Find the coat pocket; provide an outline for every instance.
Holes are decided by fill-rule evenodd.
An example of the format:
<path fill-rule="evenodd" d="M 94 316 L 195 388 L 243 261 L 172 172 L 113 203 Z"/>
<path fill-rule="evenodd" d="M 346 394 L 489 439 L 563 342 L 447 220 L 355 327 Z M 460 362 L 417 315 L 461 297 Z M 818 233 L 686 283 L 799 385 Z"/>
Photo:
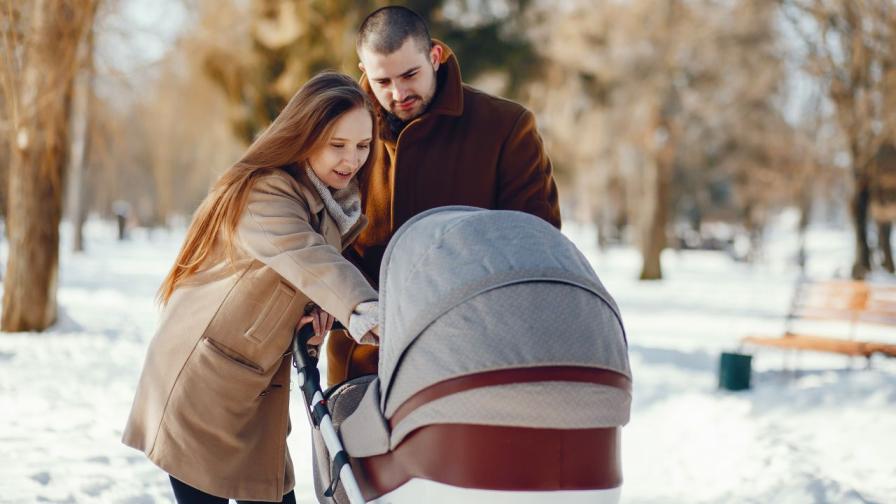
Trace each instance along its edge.
<path fill-rule="evenodd" d="M 264 370 L 256 364 L 246 359 L 230 349 L 211 339 L 207 338 L 203 338 L 201 342 L 212 352 L 232 363 L 234 365 L 259 375 L 264 374 Z"/>
<path fill-rule="evenodd" d="M 252 449 L 253 439 L 259 437 L 258 431 L 264 427 L 260 422 L 259 409 L 264 402 L 263 391 L 268 388 L 273 374 L 261 374 L 253 365 L 248 365 L 219 343 L 209 338 L 201 338 L 178 376 L 165 409 L 164 424 L 167 434 L 168 443 L 176 441 L 178 454 L 185 447 L 189 447 L 187 454 L 199 460 L 230 460 L 242 457 Z"/>
<path fill-rule="evenodd" d="M 292 300 L 295 290 L 281 281 L 277 286 L 256 320 L 249 329 L 246 330 L 245 337 L 258 344 L 262 344 L 270 337 L 274 330 L 280 326 L 281 322 L 288 314 L 288 308 Z"/>

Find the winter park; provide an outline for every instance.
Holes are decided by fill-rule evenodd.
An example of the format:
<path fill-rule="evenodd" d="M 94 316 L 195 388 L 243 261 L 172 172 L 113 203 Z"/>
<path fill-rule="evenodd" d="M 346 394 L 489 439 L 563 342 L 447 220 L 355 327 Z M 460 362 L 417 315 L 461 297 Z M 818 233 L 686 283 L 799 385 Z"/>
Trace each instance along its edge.
<path fill-rule="evenodd" d="M 413 1 L 207 0 L 0 0 L 0 503 L 479 503 L 886 503 L 896 501 L 896 291 L 891 232 L 896 215 L 896 0 Z"/>

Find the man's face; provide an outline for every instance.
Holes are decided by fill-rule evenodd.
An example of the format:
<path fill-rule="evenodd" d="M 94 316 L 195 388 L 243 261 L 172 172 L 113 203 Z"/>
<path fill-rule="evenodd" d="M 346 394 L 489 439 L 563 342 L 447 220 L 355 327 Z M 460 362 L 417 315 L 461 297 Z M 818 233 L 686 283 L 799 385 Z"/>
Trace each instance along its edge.
<path fill-rule="evenodd" d="M 423 51 L 412 38 L 408 38 L 399 50 L 387 55 L 381 54 L 367 48 L 361 48 L 359 68 L 366 73 L 373 92 L 381 106 L 387 111 L 405 122 L 412 120 L 424 112 L 435 95 L 436 89 L 436 76 L 442 52 L 441 46 L 435 46 L 429 51 Z"/>

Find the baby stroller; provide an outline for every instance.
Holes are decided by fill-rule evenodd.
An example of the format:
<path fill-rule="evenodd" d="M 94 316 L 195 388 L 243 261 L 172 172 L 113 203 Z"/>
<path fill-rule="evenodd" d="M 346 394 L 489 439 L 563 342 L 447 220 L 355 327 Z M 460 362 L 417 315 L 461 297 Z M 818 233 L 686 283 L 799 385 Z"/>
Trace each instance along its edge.
<path fill-rule="evenodd" d="M 529 214 L 454 206 L 432 209 L 413 218 L 394 235 L 383 258 L 380 281 L 380 317 L 382 333 L 378 373 L 333 386 L 322 396 L 316 384 L 316 360 L 304 351 L 308 335 L 298 336 L 294 347 L 312 422 L 328 428 L 313 428 L 315 486 L 321 503 L 433 503 L 616 503 L 621 495 L 620 427 L 630 420 L 631 378 L 625 335 L 617 306 L 579 250 L 552 226 Z M 329 425 L 337 431 L 345 451 L 334 441 Z M 325 418 L 327 405 L 333 421 Z"/>

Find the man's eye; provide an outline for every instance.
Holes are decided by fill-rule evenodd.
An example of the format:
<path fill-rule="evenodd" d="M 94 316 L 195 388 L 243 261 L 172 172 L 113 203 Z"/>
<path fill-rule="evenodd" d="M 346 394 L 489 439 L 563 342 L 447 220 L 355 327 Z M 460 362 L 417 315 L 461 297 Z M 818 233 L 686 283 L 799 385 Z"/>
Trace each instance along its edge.
<path fill-rule="evenodd" d="M 409 74 L 404 77 L 407 79 L 411 79 L 416 76 L 416 72 Z"/>
<path fill-rule="evenodd" d="M 388 85 L 389 81 L 387 80 L 376 80 L 377 84 L 384 86 Z"/>

